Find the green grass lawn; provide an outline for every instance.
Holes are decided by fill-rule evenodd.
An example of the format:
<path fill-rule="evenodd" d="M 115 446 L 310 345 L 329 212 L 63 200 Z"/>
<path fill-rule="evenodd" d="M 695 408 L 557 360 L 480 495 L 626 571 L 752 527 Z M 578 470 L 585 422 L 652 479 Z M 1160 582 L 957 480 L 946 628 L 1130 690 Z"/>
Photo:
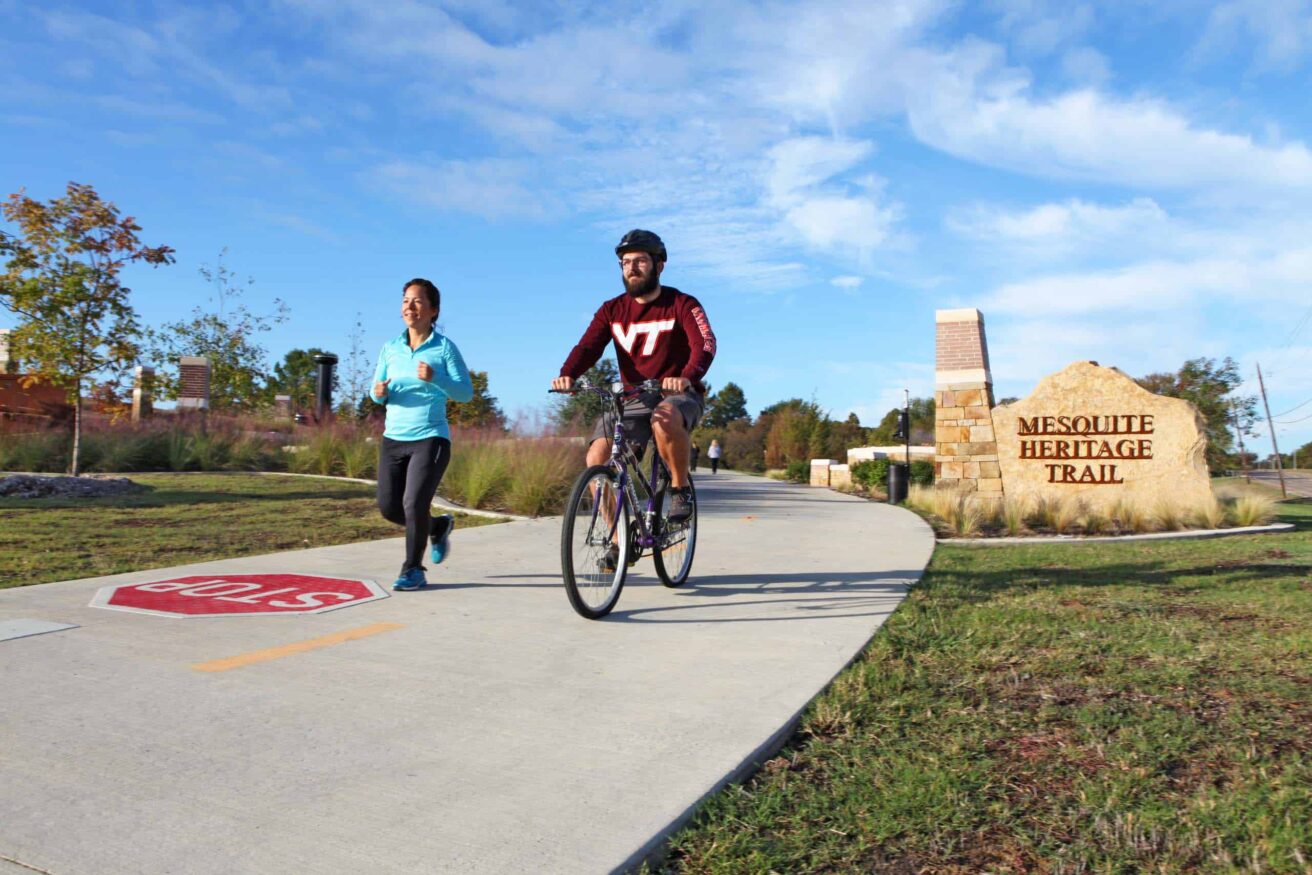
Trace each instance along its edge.
<path fill-rule="evenodd" d="M 791 743 L 744 785 L 722 790 L 675 839 L 663 869 L 674 872 L 1050 872 L 1311 871 L 1312 867 L 1312 503 L 1280 504 L 1281 520 L 1298 524 L 1296 533 L 1199 541 L 999 547 L 940 546 L 925 577 L 864 653 L 809 709 Z"/>
<path fill-rule="evenodd" d="M 207 560 L 402 536 L 403 530 L 378 516 L 372 485 L 306 478 L 231 474 L 143 474 L 132 474 L 130 479 L 150 488 L 142 494 L 89 500 L 0 498 L 0 588 L 87 577 Z M 494 522 L 484 518 L 460 515 L 457 526 L 468 527 Z"/>

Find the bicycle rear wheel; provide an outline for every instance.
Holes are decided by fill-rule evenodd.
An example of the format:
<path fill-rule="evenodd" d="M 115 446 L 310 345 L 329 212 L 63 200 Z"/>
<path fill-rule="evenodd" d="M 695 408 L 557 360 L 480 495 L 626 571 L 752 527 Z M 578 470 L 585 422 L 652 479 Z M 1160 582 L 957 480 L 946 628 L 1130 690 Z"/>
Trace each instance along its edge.
<path fill-rule="evenodd" d="M 667 487 L 658 495 L 656 509 L 658 534 L 653 552 L 653 560 L 658 576 L 666 587 L 677 587 L 686 582 L 693 562 L 698 524 L 698 507 L 694 489 L 690 480 L 689 488 L 692 499 L 692 513 L 687 519 L 680 522 L 671 522 L 668 518 L 668 511 L 671 487 Z"/>
<path fill-rule="evenodd" d="M 566 593 L 574 610 L 586 619 L 599 619 L 609 613 L 617 602 L 626 578 L 630 546 L 629 529 L 629 509 L 619 489 L 616 472 L 608 466 L 592 466 L 585 470 L 576 481 L 562 523 L 561 558 Z M 619 553 L 612 569 L 607 555 L 613 545 Z"/>

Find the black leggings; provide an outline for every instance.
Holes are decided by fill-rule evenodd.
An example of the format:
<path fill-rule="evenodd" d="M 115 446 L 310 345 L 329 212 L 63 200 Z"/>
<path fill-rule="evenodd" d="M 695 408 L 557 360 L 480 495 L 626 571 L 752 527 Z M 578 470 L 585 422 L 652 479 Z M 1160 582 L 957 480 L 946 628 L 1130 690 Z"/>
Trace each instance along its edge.
<path fill-rule="evenodd" d="M 438 437 L 413 441 L 401 441 L 383 437 L 380 452 L 377 480 L 377 500 L 382 516 L 392 522 L 406 527 L 406 559 L 401 571 L 423 567 L 423 554 L 428 542 L 431 520 L 430 505 L 450 459 L 450 440 Z"/>

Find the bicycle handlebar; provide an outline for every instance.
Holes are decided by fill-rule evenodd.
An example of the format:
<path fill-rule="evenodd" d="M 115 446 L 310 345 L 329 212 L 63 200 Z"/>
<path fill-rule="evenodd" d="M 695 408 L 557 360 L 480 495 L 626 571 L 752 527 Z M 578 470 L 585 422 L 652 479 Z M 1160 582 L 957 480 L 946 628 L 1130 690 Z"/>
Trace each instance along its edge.
<path fill-rule="evenodd" d="M 661 391 L 661 381 L 656 379 L 649 379 L 631 389 L 626 388 L 617 393 L 603 386 L 594 385 L 585 378 L 578 378 L 570 389 L 549 389 L 548 394 L 573 394 L 583 391 L 590 391 L 607 395 L 634 395 L 649 392 Z"/>

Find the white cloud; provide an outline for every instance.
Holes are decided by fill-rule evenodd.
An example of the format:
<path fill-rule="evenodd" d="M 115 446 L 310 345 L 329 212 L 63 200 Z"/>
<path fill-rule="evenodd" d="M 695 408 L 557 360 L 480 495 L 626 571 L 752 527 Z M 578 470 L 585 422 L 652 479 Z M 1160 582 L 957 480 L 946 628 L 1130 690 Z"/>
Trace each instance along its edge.
<path fill-rule="evenodd" d="M 1119 206 L 1106 206 L 1075 199 L 1059 203 L 1047 203 L 1023 211 L 1011 211 L 994 206 L 980 205 L 950 212 L 946 220 L 947 227 L 959 235 L 993 244 L 1000 242 L 1047 246 L 1067 250 L 1084 243 L 1099 243 L 1132 235 L 1138 239 L 1149 233 L 1157 233 L 1169 223 L 1169 217 L 1153 199 L 1141 197 Z"/>
<path fill-rule="evenodd" d="M 980 309 L 1027 316 L 1092 314 L 1111 312 L 1129 314 L 1187 311 L 1213 299 L 1238 304 L 1265 301 L 1305 302 L 1307 288 L 1312 285 L 1312 248 L 1255 254 L 1252 258 L 1205 258 L 1192 261 L 1150 261 L 1123 267 L 1083 273 L 1059 274 L 1006 283 L 988 296 Z"/>
<path fill-rule="evenodd" d="M 1067 77 L 1080 86 L 1099 86 L 1105 83 L 1111 76 L 1110 60 L 1102 53 L 1090 47 L 1085 46 L 1070 50 L 1062 56 L 1062 68 Z"/>
<path fill-rule="evenodd" d="M 831 285 L 846 290 L 854 291 L 864 284 L 864 278 L 859 276 L 846 275 L 834 276 L 830 281 Z"/>
<path fill-rule="evenodd" d="M 1228 57 L 1238 50 L 1254 48 L 1259 68 L 1273 70 L 1290 71 L 1298 67 L 1312 50 L 1312 8 L 1303 0 L 1231 0 L 1219 4 L 1211 10 L 1205 32 L 1197 47 L 1197 53 L 1203 57 Z"/>
<path fill-rule="evenodd" d="M 476 160 L 436 160 L 430 163 L 395 160 L 385 162 L 369 170 L 364 176 L 365 185 L 380 187 L 408 201 L 444 211 L 463 212 L 488 218 L 539 216 L 545 212 L 538 195 L 525 183 L 531 175 L 529 166 L 519 162 L 497 159 Z"/>
<path fill-rule="evenodd" d="M 1094 8 L 1088 3 L 1074 3 L 1048 0 L 1007 0 L 993 3 L 1000 10 L 1000 26 L 1018 48 L 1030 54 L 1045 55 L 1056 51 L 1062 46 L 1087 33 L 1094 23 Z"/>
<path fill-rule="evenodd" d="M 1033 100 L 1017 88 L 995 97 L 960 89 L 944 77 L 942 89 L 927 88 L 915 97 L 908 114 L 914 133 L 928 144 L 963 158 L 1032 175 L 1139 186 L 1149 189 L 1197 189 L 1215 186 L 1266 190 L 1312 189 L 1312 154 L 1303 143 L 1263 146 L 1248 136 L 1202 128 L 1162 101 L 1143 98 L 1120 100 L 1089 89 L 1070 92 L 1048 100 Z"/>
<path fill-rule="evenodd" d="M 887 240 L 901 213 L 900 205 L 882 203 L 882 181 L 871 175 L 845 182 L 837 178 L 873 153 L 873 143 L 810 137 L 786 140 L 771 149 L 766 181 L 770 202 L 781 211 L 788 227 L 808 246 L 823 250 L 845 249 L 863 258 Z"/>

